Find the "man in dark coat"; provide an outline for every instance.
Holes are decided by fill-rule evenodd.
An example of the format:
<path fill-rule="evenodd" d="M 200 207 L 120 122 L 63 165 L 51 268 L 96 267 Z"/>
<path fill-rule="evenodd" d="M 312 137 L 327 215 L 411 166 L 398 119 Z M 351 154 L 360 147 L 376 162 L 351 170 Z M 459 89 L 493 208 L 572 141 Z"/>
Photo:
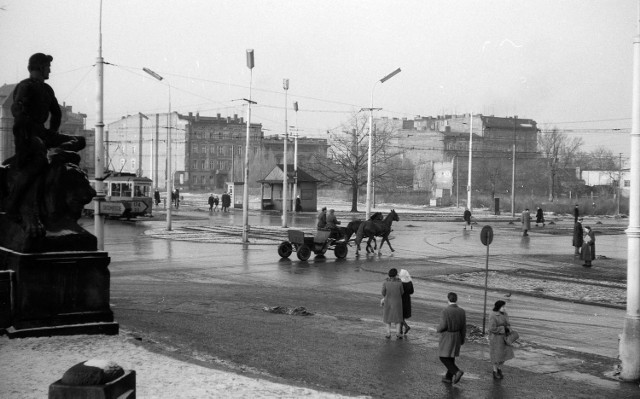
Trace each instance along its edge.
<path fill-rule="evenodd" d="M 154 192 L 154 199 L 156 206 L 158 206 L 161 200 L 159 190 L 156 189 Z"/>
<path fill-rule="evenodd" d="M 464 344 L 466 335 L 466 315 L 464 310 L 457 305 L 457 293 L 450 292 L 447 296 L 449 305 L 442 311 L 440 322 L 437 328 L 437 332 L 440 333 L 439 346 L 439 357 L 441 361 L 447 368 L 447 372 L 441 381 L 447 383 L 455 383 L 459 382 L 464 372 L 457 367 L 455 363 L 455 357 L 459 356 L 460 351 L 460 347 Z"/>
<path fill-rule="evenodd" d="M 214 201 L 214 197 L 211 193 L 208 199 L 209 211 L 212 211 L 213 209 Z"/>
<path fill-rule="evenodd" d="M 576 248 L 575 249 L 574 255 L 579 255 L 583 242 L 583 235 L 582 218 L 579 218 L 574 224 L 573 235 L 572 246 Z"/>
<path fill-rule="evenodd" d="M 536 216 L 536 227 L 538 227 L 538 223 L 542 223 L 543 227 L 545 226 L 544 214 L 543 210 L 539 207 L 537 207 Z"/>
<path fill-rule="evenodd" d="M 470 229 L 472 229 L 471 222 L 471 213 L 469 209 L 467 208 L 466 208 L 463 214 L 463 218 L 466 223 L 466 224 L 464 228 L 466 231 L 466 226 L 470 226 Z"/>
<path fill-rule="evenodd" d="M 579 218 L 579 209 L 578 204 L 576 204 L 574 210 L 574 223 L 577 223 Z"/>
<path fill-rule="evenodd" d="M 231 204 L 231 199 L 230 195 L 226 192 L 222 195 L 222 210 L 225 212 L 229 212 L 229 208 Z"/>

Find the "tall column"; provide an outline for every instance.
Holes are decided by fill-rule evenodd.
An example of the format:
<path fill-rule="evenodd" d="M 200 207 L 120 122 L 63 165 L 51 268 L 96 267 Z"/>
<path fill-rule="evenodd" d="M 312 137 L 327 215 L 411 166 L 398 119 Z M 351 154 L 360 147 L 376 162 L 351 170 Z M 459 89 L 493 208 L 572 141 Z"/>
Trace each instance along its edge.
<path fill-rule="evenodd" d="M 467 196 L 467 207 L 471 212 L 472 208 L 471 200 L 472 186 L 472 159 L 473 155 L 472 146 L 473 140 L 472 142 L 473 136 L 473 115 L 471 111 L 470 116 L 470 125 L 469 146 L 468 173 Z"/>
<path fill-rule="evenodd" d="M 634 54 L 633 74 L 632 127 L 631 131 L 630 188 L 629 225 L 626 231 L 628 239 L 627 272 L 627 310 L 624 322 L 623 331 L 620 338 L 620 345 L 619 349 L 622 366 L 620 377 L 625 380 L 636 380 L 640 378 L 640 32 L 633 40 Z"/>

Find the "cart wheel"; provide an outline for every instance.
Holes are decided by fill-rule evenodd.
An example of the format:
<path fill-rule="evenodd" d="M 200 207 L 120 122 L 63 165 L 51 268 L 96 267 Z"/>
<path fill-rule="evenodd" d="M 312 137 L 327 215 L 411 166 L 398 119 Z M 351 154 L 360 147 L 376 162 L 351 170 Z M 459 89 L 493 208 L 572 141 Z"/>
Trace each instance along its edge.
<path fill-rule="evenodd" d="M 342 243 L 341 244 L 337 244 L 334 250 L 334 253 L 336 257 L 341 259 L 346 257 L 348 252 L 348 248 L 346 244 Z"/>
<path fill-rule="evenodd" d="M 297 258 L 303 261 L 304 261 L 308 260 L 311 255 L 311 249 L 306 245 L 302 245 L 298 248 L 297 253 Z"/>
<path fill-rule="evenodd" d="M 287 258 L 292 254 L 293 250 L 291 243 L 287 242 L 288 241 L 283 241 L 278 247 L 278 254 L 283 258 Z"/>

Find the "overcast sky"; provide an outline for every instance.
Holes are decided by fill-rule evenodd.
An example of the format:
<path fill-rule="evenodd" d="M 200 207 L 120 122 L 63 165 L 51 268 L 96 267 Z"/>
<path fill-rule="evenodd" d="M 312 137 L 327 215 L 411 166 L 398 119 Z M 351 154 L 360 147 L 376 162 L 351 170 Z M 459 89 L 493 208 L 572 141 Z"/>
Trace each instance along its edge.
<path fill-rule="evenodd" d="M 385 83 L 375 85 L 374 107 L 384 108 L 375 115 L 403 118 L 467 112 L 535 119 L 543 130 L 555 126 L 584 136 L 587 152 L 602 144 L 628 155 L 632 89 L 633 37 L 637 32 L 637 2 L 632 0 L 547 0 L 539 1 L 473 0 L 359 1 L 337 0 L 262 1 L 158 0 L 104 0 L 102 16 L 103 58 L 112 65 L 105 65 L 104 122 L 109 123 L 127 114 L 167 112 L 171 85 L 171 108 L 181 113 L 198 112 L 202 115 L 246 115 L 243 105 L 233 99 L 249 97 L 250 72 L 246 65 L 245 49 L 255 49 L 252 98 L 259 104 L 252 108 L 252 122 L 262 123 L 268 134 L 283 134 L 285 101 L 282 78 L 291 79 L 288 93 L 289 125 L 297 125 L 307 136 L 320 136 L 337 127 L 362 107 L 370 107 L 373 83 L 400 66 L 402 72 Z M 0 0 L 0 83 L 15 83 L 27 77 L 27 60 L 35 51 L 53 55 L 51 83 L 60 101 L 73 106 L 74 111 L 88 114 L 87 127 L 93 129 L 96 119 L 96 62 L 99 32 L 100 0 Z M 584 133 L 584 128 L 623 129 L 617 134 Z M 146 66 L 166 78 L 161 83 L 141 71 Z M 297 115 L 293 112 L 293 101 L 300 103 Z"/>

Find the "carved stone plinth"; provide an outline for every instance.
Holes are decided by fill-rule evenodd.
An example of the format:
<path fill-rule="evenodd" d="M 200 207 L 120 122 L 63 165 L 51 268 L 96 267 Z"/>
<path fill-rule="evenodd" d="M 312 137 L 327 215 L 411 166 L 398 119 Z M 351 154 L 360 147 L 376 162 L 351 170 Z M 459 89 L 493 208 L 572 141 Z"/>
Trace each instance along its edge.
<path fill-rule="evenodd" d="M 110 290 L 110 274 L 108 267 L 110 260 L 106 252 L 94 251 L 80 251 L 29 253 L 21 253 L 0 246 L 0 270 L 14 270 L 13 290 L 12 294 L 13 302 L 11 325 L 7 332 L 10 337 L 42 336 L 84 334 L 118 334 L 118 324 L 113 322 L 113 314 L 109 306 Z"/>

